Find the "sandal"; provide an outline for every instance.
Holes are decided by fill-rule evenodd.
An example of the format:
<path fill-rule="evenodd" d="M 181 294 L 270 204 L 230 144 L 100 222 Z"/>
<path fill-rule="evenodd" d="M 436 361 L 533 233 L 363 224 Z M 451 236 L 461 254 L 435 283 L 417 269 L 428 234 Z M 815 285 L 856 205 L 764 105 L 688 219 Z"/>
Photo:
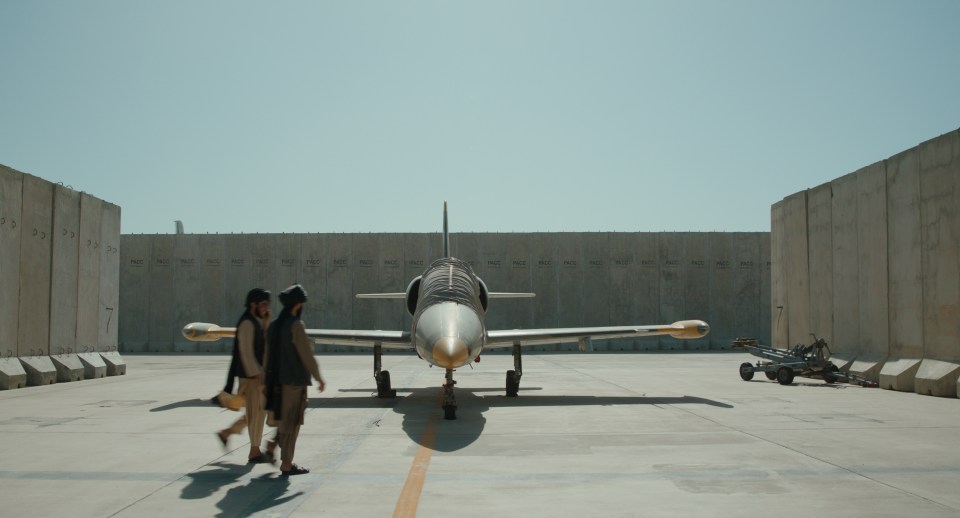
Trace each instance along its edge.
<path fill-rule="evenodd" d="M 248 459 L 248 463 L 251 464 L 266 463 L 273 464 L 275 461 L 273 455 L 267 452 L 265 452 L 253 457 Z"/>
<path fill-rule="evenodd" d="M 280 470 L 280 477 L 287 477 L 292 475 L 296 475 L 305 474 L 309 473 L 309 469 L 294 464 L 290 470 Z"/>

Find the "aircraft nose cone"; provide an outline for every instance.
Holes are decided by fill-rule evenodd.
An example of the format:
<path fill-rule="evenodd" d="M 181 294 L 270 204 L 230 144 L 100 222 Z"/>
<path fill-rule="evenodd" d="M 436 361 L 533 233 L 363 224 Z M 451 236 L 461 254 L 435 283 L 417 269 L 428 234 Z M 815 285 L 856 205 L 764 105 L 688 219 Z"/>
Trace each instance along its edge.
<path fill-rule="evenodd" d="M 461 339 L 453 337 L 442 337 L 436 341 L 432 350 L 434 360 L 437 366 L 448 368 L 457 368 L 467 363 L 468 357 L 468 349 L 465 343 Z"/>

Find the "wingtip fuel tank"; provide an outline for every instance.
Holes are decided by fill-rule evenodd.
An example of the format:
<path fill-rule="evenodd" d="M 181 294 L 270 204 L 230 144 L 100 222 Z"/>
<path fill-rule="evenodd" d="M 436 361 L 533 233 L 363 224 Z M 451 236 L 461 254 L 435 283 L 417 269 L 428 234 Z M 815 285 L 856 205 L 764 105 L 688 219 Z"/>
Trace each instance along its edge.
<path fill-rule="evenodd" d="M 669 333 L 670 336 L 680 339 L 695 339 L 704 337 L 709 333 L 710 327 L 705 321 L 699 320 L 685 320 L 675 322 L 669 326 L 673 329 Z"/>
<path fill-rule="evenodd" d="M 199 322 L 196 322 L 185 325 L 181 331 L 183 336 L 189 340 L 194 341 L 210 342 L 218 340 L 222 338 L 229 338 L 235 336 L 235 328 L 222 327 L 215 324 Z"/>

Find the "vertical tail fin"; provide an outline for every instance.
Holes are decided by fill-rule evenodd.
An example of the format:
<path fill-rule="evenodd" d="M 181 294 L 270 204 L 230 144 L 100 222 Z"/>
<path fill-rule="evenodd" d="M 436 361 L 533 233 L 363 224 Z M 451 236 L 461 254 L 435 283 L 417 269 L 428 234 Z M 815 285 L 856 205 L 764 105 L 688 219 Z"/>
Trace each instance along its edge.
<path fill-rule="evenodd" d="M 447 203 L 448 202 L 444 201 L 443 216 L 443 251 L 444 257 L 450 257 L 449 240 L 448 224 L 447 209 Z"/>

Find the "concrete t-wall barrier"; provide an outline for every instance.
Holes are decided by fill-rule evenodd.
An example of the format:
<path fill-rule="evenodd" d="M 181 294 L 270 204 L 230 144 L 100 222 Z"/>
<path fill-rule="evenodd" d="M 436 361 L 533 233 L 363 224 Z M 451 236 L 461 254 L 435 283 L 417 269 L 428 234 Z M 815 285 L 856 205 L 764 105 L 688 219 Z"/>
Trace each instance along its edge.
<path fill-rule="evenodd" d="M 914 392 L 916 374 L 923 356 L 923 283 L 920 223 L 920 198 L 919 151 L 915 148 L 894 156 L 886 161 L 887 191 L 887 226 L 889 286 L 889 326 L 890 356 L 880 372 L 880 385 L 886 389 Z"/>
<path fill-rule="evenodd" d="M 108 375 L 116 375 L 125 374 L 125 364 L 119 354 L 119 319 L 121 314 L 119 273 L 120 251 L 121 207 L 108 202 L 102 202 L 101 210 L 99 298 L 98 311 L 98 353 L 111 355 L 108 361 L 114 365 L 124 365 L 112 369 L 108 367 L 107 371 Z"/>
<path fill-rule="evenodd" d="M 960 129 L 944 135 L 815 188 L 788 197 L 771 207 L 773 260 L 771 310 L 782 304 L 788 314 L 791 342 L 797 326 L 822 329 L 817 333 L 827 339 L 838 358 L 846 361 L 850 371 L 878 381 L 883 388 L 956 398 L 960 375 Z M 792 262 L 789 250 L 798 250 L 807 245 L 806 265 Z M 785 334 L 774 329 L 774 346 L 785 347 L 792 343 L 783 341 Z M 804 214 L 795 214 L 799 196 L 805 194 L 807 202 Z M 808 222 L 805 231 L 796 224 L 802 216 Z M 793 313 L 807 299 L 807 310 Z M 821 304 L 833 308 L 829 317 Z M 778 253 L 787 254 L 777 266 Z"/>
<path fill-rule="evenodd" d="M 809 281 L 809 324 L 807 332 L 815 334 L 819 338 L 826 340 L 828 344 L 834 344 L 833 315 L 833 259 L 832 192 L 829 184 L 808 191 L 807 199 L 807 224 L 809 265 L 808 269 Z"/>
<path fill-rule="evenodd" d="M 151 309 L 150 294 L 153 236 L 124 235 L 121 247 L 122 266 L 120 270 L 120 284 L 122 288 L 120 299 L 120 307 L 125 308 L 119 315 L 120 342 L 126 352 L 141 352 L 146 350 L 149 344 L 149 330 Z M 223 317 L 219 311 L 216 317 Z M 219 256 L 216 260 L 223 260 Z"/>
<path fill-rule="evenodd" d="M 886 185 L 885 164 L 881 162 L 862 169 L 856 173 L 858 196 L 857 228 L 860 302 L 858 321 L 862 323 L 860 327 L 860 353 L 851 371 L 865 373 L 870 372 L 871 379 L 876 379 L 889 352 L 888 298 Z M 857 365 L 857 362 L 869 362 L 870 364 Z"/>
<path fill-rule="evenodd" d="M 785 272 L 785 301 L 784 310 L 788 320 L 788 346 L 810 342 L 810 333 L 816 331 L 809 328 L 810 314 L 810 303 L 807 232 L 807 197 L 805 191 L 786 198 L 783 207 L 784 231 L 788 237 L 784 242 L 783 257 Z"/>
<path fill-rule="evenodd" d="M 715 290 L 730 309 L 729 327 L 720 335 L 735 337 L 741 330 L 756 329 L 759 336 L 769 337 L 769 306 L 765 304 L 756 305 L 753 301 L 769 300 L 769 291 L 764 292 L 764 277 L 767 267 L 769 254 L 762 256 L 762 243 L 769 243 L 769 236 L 755 233 L 738 232 L 731 235 L 733 251 L 732 255 L 733 259 L 730 269 L 733 277 L 729 293 L 720 288 Z M 719 303 L 712 303 L 711 306 L 716 307 Z M 714 267 L 721 268 L 721 264 Z"/>
<path fill-rule="evenodd" d="M 832 307 L 833 323 L 833 342 L 828 343 L 838 358 L 848 363 L 853 363 L 863 352 L 860 345 L 860 327 L 859 248 L 857 224 L 857 204 L 859 199 L 855 174 L 849 174 L 833 181 L 829 184 L 833 194 L 831 206 L 832 286 L 834 297 L 829 303 Z M 820 257 L 819 250 L 814 256 Z"/>
<path fill-rule="evenodd" d="M 739 296 L 731 297 L 730 294 L 737 293 L 736 284 L 736 276 L 737 270 L 733 243 L 734 235 L 730 233 L 709 233 L 708 238 L 708 243 L 709 252 L 704 260 L 694 259 L 691 266 L 708 272 L 707 281 L 707 301 L 726 300 L 725 304 L 707 304 L 710 311 L 705 320 L 712 323 L 711 332 L 715 332 L 720 336 L 730 336 L 736 334 L 735 322 L 737 301 L 743 298 Z"/>
<path fill-rule="evenodd" d="M 0 166 L 0 357 L 9 358 L 19 356 L 18 352 L 19 309 L 20 248 L 22 229 L 22 220 L 21 216 L 23 175 L 4 166 Z M 18 376 L 19 372 L 12 372 L 12 376 Z"/>
<path fill-rule="evenodd" d="M 54 200 L 52 241 L 50 311 L 50 354 L 58 355 L 73 354 L 77 353 L 77 330 L 79 271 L 80 193 L 64 186 L 54 185 Z"/>
<path fill-rule="evenodd" d="M 492 299 L 486 322 L 490 329 L 567 327 L 667 323 L 686 318 L 717 319 L 710 337 L 682 343 L 672 338 L 605 340 L 594 343 L 594 350 L 725 349 L 736 336 L 751 336 L 769 342 L 769 234 L 765 233 L 453 233 L 450 252 L 471 264 L 491 291 L 536 292 L 535 299 Z M 424 234 L 326 234 L 124 235 L 121 244 L 120 347 L 127 352 L 228 351 L 227 340 L 211 344 L 186 342 L 178 331 L 190 321 L 208 321 L 232 327 L 243 308 L 243 296 L 256 285 L 277 293 L 295 280 L 305 286 L 311 297 L 304 319 L 310 327 L 354 329 L 409 329 L 410 318 L 400 300 L 357 300 L 354 294 L 366 292 L 400 292 L 435 259 L 442 255 L 440 233 Z M 574 350 L 575 344 L 537 346 L 534 350 Z M 327 351 L 354 350 L 343 346 L 323 347 Z M 273 310 L 279 312 L 279 303 L 274 299 Z"/>
<path fill-rule="evenodd" d="M 48 356 L 50 352 L 50 301 L 52 244 L 53 192 L 53 184 L 31 175 L 23 175 L 22 231 L 20 253 L 20 282 L 18 341 L 18 356 Z"/>
<path fill-rule="evenodd" d="M 120 231 L 119 208 L 63 185 L 56 185 L 37 177 L 0 165 L 0 356 L 4 358 L 3 374 L 0 378 L 0 389 L 17 388 L 23 384 L 36 385 L 84 379 L 87 372 L 99 378 L 97 368 L 86 369 L 78 353 L 117 348 L 117 322 L 113 322 L 112 329 L 101 327 L 98 306 L 105 302 L 116 308 L 119 295 L 119 251 Z M 99 248 L 105 237 L 110 242 L 106 249 Z M 15 366 L 14 362 L 21 364 L 22 375 Z M 104 217 L 104 209 L 113 216 Z"/>
<path fill-rule="evenodd" d="M 771 345 L 780 348 L 789 348 L 789 321 L 785 312 L 787 302 L 785 257 L 784 252 L 786 240 L 784 213 L 784 201 L 772 205 L 771 214 L 770 259 L 771 263 L 770 272 L 770 303 L 771 307 L 770 318 L 770 327 Z"/>
<path fill-rule="evenodd" d="M 773 314 L 773 308 L 768 304 L 763 304 L 763 301 L 773 301 L 773 272 L 772 249 L 772 238 L 771 234 L 760 234 L 755 237 L 759 243 L 759 254 L 757 260 L 761 267 L 757 274 L 759 276 L 760 294 L 759 299 L 761 302 L 759 310 L 759 332 L 757 337 L 766 337 L 768 344 L 771 343 L 772 331 L 771 327 Z"/>
<path fill-rule="evenodd" d="M 635 259 L 632 280 L 632 295 L 637 305 L 635 313 L 637 321 L 663 321 L 664 317 L 661 313 L 661 301 L 659 257 L 659 233 L 642 233 L 633 238 Z M 634 341 L 639 350 L 658 350 L 660 346 L 660 337 L 652 337 L 648 339 L 638 339 Z"/>
<path fill-rule="evenodd" d="M 683 233 L 685 254 L 680 259 L 684 290 L 685 314 L 690 315 L 709 315 L 716 312 L 711 306 L 710 292 L 711 278 L 716 273 L 713 269 L 716 261 L 711 255 L 710 242 L 710 233 L 689 233 Z M 718 333 L 702 339 L 686 341 L 681 343 L 673 340 L 664 341 L 667 349 L 699 350 L 709 348 L 710 343 L 718 339 L 728 343 L 731 337 L 725 337 Z M 729 257 L 722 261 L 729 263 Z M 716 303 L 723 303 L 721 298 Z"/>
<path fill-rule="evenodd" d="M 921 259 L 923 275 L 923 316 L 924 358 L 917 375 L 915 390 L 919 393 L 957 397 L 956 388 L 960 371 L 960 129 L 920 145 L 920 209 Z"/>
<path fill-rule="evenodd" d="M 80 194 L 80 211 L 78 257 L 78 296 L 76 342 L 77 350 L 82 353 L 91 353 L 97 350 L 99 343 L 100 294 L 101 272 L 101 247 L 102 201 L 84 193 Z"/>

